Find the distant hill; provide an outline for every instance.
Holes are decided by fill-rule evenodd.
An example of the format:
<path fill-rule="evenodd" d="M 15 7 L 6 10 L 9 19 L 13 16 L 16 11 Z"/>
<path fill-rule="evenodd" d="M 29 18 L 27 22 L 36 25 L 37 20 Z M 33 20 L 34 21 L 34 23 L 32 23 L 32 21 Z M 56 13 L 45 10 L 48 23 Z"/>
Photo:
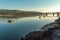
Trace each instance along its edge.
<path fill-rule="evenodd" d="M 0 14 L 30 14 L 37 13 L 38 14 L 43 12 L 39 12 L 31 11 L 27 11 L 15 10 L 10 10 L 0 9 Z"/>

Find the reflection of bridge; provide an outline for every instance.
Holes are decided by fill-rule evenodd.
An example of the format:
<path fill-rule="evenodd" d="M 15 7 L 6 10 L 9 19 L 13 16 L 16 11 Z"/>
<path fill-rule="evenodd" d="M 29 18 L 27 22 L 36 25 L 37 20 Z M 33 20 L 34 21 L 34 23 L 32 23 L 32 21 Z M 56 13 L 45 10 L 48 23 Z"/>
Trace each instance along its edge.
<path fill-rule="evenodd" d="M 54 16 L 59 17 L 60 15 L 60 13 L 46 13 L 42 15 L 49 17 L 48 16 L 50 15 L 54 17 Z"/>

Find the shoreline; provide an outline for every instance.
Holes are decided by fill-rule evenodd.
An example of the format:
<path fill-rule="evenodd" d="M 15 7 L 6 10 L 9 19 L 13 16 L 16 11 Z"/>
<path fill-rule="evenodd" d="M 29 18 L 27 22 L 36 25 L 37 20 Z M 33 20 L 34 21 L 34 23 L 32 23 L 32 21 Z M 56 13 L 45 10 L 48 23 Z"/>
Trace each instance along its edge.
<path fill-rule="evenodd" d="M 55 21 L 55 22 L 50 23 L 43 26 L 40 31 L 36 31 L 30 32 L 30 33 L 25 35 L 25 37 L 22 37 L 21 40 L 52 40 L 52 35 L 55 35 L 52 33 L 48 32 L 47 28 L 45 31 L 46 26 L 47 27 L 49 28 L 49 26 L 53 26 L 54 30 L 60 30 L 60 27 L 58 26 L 60 26 L 58 22 L 59 21 Z M 58 20 L 60 20 L 59 18 Z M 54 39 L 54 38 L 53 37 L 53 39 Z"/>
<path fill-rule="evenodd" d="M 43 29 L 50 25 L 52 25 L 56 22 L 51 22 L 53 23 L 50 23 L 46 25 L 42 28 L 41 29 L 40 31 L 34 31 L 29 33 L 25 35 L 26 36 L 20 39 L 23 40 L 32 40 L 30 39 L 34 40 L 39 40 L 37 39 L 41 40 L 43 40 L 41 39 L 45 40 L 45 39 L 50 40 L 46 38 L 48 37 L 45 35 L 49 33 L 47 32 L 49 31 Z M 47 36 L 49 37 L 50 37 L 52 36 Z M 45 36 L 46 36 L 47 37 L 43 37 Z M 39 38 L 39 36 L 40 36 L 40 37 Z M 35 39 L 33 39 L 33 38 L 34 38 Z"/>

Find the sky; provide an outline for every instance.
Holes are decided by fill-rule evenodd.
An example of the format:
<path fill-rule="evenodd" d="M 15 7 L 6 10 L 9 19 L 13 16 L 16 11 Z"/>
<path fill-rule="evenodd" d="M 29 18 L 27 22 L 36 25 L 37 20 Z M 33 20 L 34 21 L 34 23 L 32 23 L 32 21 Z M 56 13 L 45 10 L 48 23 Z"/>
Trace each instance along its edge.
<path fill-rule="evenodd" d="M 46 12 L 55 12 L 59 11 L 60 13 L 60 0 L 0 0 L 0 9 L 9 9 L 13 10 L 14 9 L 27 11 L 33 11 Z"/>

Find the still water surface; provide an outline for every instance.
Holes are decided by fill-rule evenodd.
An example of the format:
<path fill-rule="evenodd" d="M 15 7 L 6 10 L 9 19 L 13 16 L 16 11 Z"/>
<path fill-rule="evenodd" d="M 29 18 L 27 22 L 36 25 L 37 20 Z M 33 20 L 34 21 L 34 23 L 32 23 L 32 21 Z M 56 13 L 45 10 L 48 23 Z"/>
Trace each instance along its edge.
<path fill-rule="evenodd" d="M 18 40 L 22 37 L 26 35 L 27 33 L 39 30 L 45 25 L 49 23 L 54 22 L 55 19 L 57 19 L 57 17 L 43 17 L 39 18 L 39 16 L 35 16 L 37 17 L 27 17 L 15 19 L 2 18 L 0 18 L 0 40 Z M 8 23 L 8 20 L 16 20 L 12 23 Z"/>

